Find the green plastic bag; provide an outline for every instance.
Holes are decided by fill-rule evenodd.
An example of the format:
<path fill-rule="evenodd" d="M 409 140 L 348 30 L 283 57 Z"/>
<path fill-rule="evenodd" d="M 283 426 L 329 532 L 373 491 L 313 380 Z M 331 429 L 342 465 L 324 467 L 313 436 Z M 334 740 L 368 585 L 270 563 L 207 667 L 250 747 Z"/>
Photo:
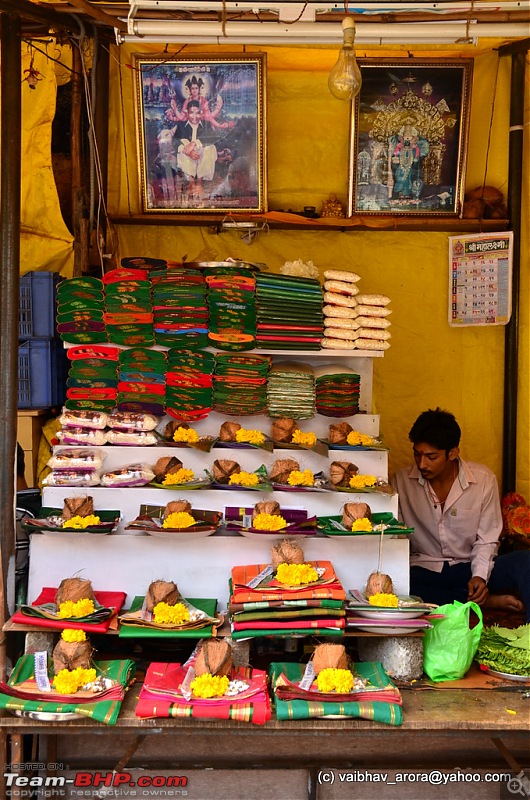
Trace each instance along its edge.
<path fill-rule="evenodd" d="M 432 619 L 433 628 L 426 631 L 424 639 L 424 671 L 432 681 L 447 681 L 458 680 L 463 677 L 470 667 L 479 643 L 483 626 L 482 619 L 482 612 L 479 606 L 473 602 L 461 603 L 455 600 L 453 603 L 440 606 L 434 610 L 432 614 L 444 614 L 442 619 Z M 479 619 L 478 624 L 471 630 L 469 626 L 470 610 L 475 612 Z"/>

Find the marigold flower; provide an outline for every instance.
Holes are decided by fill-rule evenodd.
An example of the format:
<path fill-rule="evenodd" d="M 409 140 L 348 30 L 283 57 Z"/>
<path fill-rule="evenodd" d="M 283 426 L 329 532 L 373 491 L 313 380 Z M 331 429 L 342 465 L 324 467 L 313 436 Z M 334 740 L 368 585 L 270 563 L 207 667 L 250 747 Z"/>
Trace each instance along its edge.
<path fill-rule="evenodd" d="M 164 520 L 162 526 L 164 528 L 186 528 L 194 525 L 196 521 L 192 515 L 187 512 L 172 512 Z"/>
<path fill-rule="evenodd" d="M 198 698 L 203 698 L 222 697 L 227 691 L 229 684 L 229 678 L 226 676 L 215 676 L 209 673 L 205 673 L 195 678 L 191 683 L 190 687 L 194 696 Z"/>
<path fill-rule="evenodd" d="M 57 614 L 58 618 L 78 618 L 87 616 L 95 612 L 95 607 L 94 602 L 90 599 L 84 598 L 76 602 L 70 601 L 66 601 L 60 604 Z"/>
<path fill-rule="evenodd" d="M 361 531 L 372 532 L 373 528 L 372 522 L 367 518 L 359 518 L 353 521 L 351 529 L 353 532 L 357 531 Z"/>
<path fill-rule="evenodd" d="M 368 597 L 369 604 L 376 606 L 382 607 L 393 608 L 397 608 L 399 604 L 398 598 L 395 594 L 387 593 L 376 593 Z"/>
<path fill-rule="evenodd" d="M 308 447 L 311 447 L 315 445 L 317 440 L 316 434 L 312 432 L 303 432 L 297 428 L 293 433 L 292 438 L 292 443 L 293 443 Z"/>
<path fill-rule="evenodd" d="M 308 469 L 304 470 L 305 471 L 295 470 L 291 471 L 288 478 L 288 484 L 292 486 L 313 486 L 314 482 L 314 476 L 312 471 Z"/>
<path fill-rule="evenodd" d="M 53 678 L 53 686 L 56 693 L 61 694 L 75 694 L 81 687 L 91 683 L 96 679 L 96 670 L 92 668 L 86 669 L 79 667 L 74 670 L 63 669 Z"/>
<path fill-rule="evenodd" d="M 265 440 L 264 434 L 260 431 L 255 429 L 248 429 L 240 428 L 236 433 L 236 441 L 240 443 L 248 443 L 252 444 L 257 445 L 263 444 Z"/>
<path fill-rule="evenodd" d="M 100 518 L 95 515 L 88 515 L 84 517 L 77 515 L 64 521 L 61 528 L 81 529 L 85 529 L 88 527 L 100 524 Z"/>
<path fill-rule="evenodd" d="M 229 484 L 234 485 L 250 486 L 254 486 L 258 485 L 259 481 L 259 477 L 255 473 L 251 473 L 243 471 L 232 474 L 229 479 Z"/>
<path fill-rule="evenodd" d="M 291 586 L 310 584 L 318 580 L 319 578 L 317 571 L 311 564 L 292 564 L 282 563 L 277 567 L 276 574 L 276 580 L 280 583 Z"/>
<path fill-rule="evenodd" d="M 347 443 L 352 446 L 368 446 L 373 445 L 375 440 L 370 436 L 366 434 L 355 431 L 351 431 L 347 437 Z"/>
<path fill-rule="evenodd" d="M 261 530 L 281 530 L 287 526 L 286 520 L 280 515 L 274 515 L 266 513 L 260 513 L 253 519 L 252 527 Z"/>
<path fill-rule="evenodd" d="M 153 615 L 154 621 L 158 624 L 165 624 L 180 625 L 190 620 L 190 614 L 188 608 L 182 603 L 177 603 L 172 606 L 164 602 L 160 602 L 153 608 Z"/>
<path fill-rule="evenodd" d="M 194 443 L 198 442 L 199 438 L 198 433 L 194 429 L 188 428 L 184 428 L 180 426 L 174 431 L 173 438 L 174 442 Z"/>
<path fill-rule="evenodd" d="M 79 642 L 86 641 L 86 634 L 83 630 L 66 629 L 61 632 L 61 638 L 65 641 L 70 643 L 75 642 Z"/>
<path fill-rule="evenodd" d="M 179 468 L 176 472 L 167 474 L 164 479 L 161 485 L 167 486 L 187 483 L 194 479 L 194 472 L 190 469 L 183 468 Z"/>
<path fill-rule="evenodd" d="M 351 488 L 358 489 L 372 487 L 376 484 L 377 480 L 375 476 L 367 475 L 355 475 L 350 478 L 349 485 Z"/>
<path fill-rule="evenodd" d="M 352 691 L 354 684 L 354 677 L 350 670 L 345 669 L 325 668 L 319 673 L 316 679 L 318 690 L 325 693 L 334 692 L 344 694 Z"/>

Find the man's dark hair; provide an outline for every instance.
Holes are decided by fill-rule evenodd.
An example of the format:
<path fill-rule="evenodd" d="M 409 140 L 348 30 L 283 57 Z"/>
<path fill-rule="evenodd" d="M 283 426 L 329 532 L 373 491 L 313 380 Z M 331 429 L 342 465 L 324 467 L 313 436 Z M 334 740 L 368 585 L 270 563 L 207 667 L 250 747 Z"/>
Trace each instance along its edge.
<path fill-rule="evenodd" d="M 198 108 L 200 111 L 200 102 L 197 100 L 190 100 L 188 103 L 187 108 L 188 110 L 193 107 Z"/>
<path fill-rule="evenodd" d="M 435 447 L 439 450 L 444 450 L 448 453 L 453 448 L 459 446 L 461 434 L 461 430 L 453 414 L 438 407 L 434 410 L 430 409 L 421 413 L 416 420 L 409 432 L 409 440 L 414 444 L 423 442 L 431 445 Z"/>

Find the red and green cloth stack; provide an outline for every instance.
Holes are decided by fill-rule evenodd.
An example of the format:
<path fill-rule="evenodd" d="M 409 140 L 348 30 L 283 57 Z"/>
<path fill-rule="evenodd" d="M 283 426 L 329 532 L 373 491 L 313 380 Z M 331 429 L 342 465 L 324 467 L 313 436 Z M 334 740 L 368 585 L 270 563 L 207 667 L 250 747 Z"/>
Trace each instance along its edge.
<path fill-rule="evenodd" d="M 305 350 L 321 350 L 320 342 L 323 335 L 323 299 L 321 286 L 319 280 L 282 275 L 268 275 L 260 273 L 256 278 L 257 331 L 256 338 L 256 346 L 260 349 Z"/>
<path fill-rule="evenodd" d="M 324 416 L 340 418 L 354 415 L 359 412 L 360 382 L 360 377 L 354 370 L 344 367 L 335 367 L 329 365 L 314 368 L 316 388 L 316 409 L 318 413 Z"/>
<path fill-rule="evenodd" d="M 103 282 L 98 278 L 88 276 L 63 280 L 58 284 L 57 295 L 57 330 L 60 337 L 63 341 L 74 344 L 82 344 L 101 343 L 107 341 L 107 333 L 104 320 L 104 307 Z"/>
<path fill-rule="evenodd" d="M 167 356 L 167 365 L 166 412 L 171 416 L 180 420 L 193 422 L 205 418 L 213 408 L 213 381 L 214 357 L 212 353 L 201 351 L 182 350 L 174 348 L 169 350 Z"/>
<path fill-rule="evenodd" d="M 245 354 L 225 354 L 217 353 L 215 357 L 215 368 L 213 380 L 213 403 L 215 411 L 236 416 L 250 416 L 263 413 L 267 410 L 267 378 L 271 364 L 271 360 L 268 356 Z"/>
<path fill-rule="evenodd" d="M 231 573 L 229 607 L 233 639 L 267 636 L 314 635 L 341 636 L 345 628 L 345 592 L 330 561 L 308 561 L 319 573 L 319 579 L 313 583 L 299 586 L 286 586 L 277 580 L 272 566 L 264 564 L 239 566 L 234 567 Z"/>
<path fill-rule="evenodd" d="M 165 352 L 142 348 L 132 348 L 120 351 L 119 360 L 119 378 L 117 402 L 117 407 L 123 411 L 144 412 L 156 415 L 163 415 L 166 401 L 166 356 Z"/>
<path fill-rule="evenodd" d="M 255 288 L 256 282 L 254 276 L 246 269 L 241 270 L 226 268 L 221 268 L 213 274 L 207 275 L 206 280 L 208 288 L 209 330 L 208 340 L 212 346 L 222 350 L 237 351 L 254 349 L 256 329 Z"/>
<path fill-rule="evenodd" d="M 108 411 L 115 407 L 118 390 L 118 361 L 119 353 L 118 348 L 109 346 L 96 345 L 76 345 L 67 349 L 67 355 L 70 361 L 67 383 L 67 399 L 65 405 L 67 409 L 78 410 Z"/>
<path fill-rule="evenodd" d="M 208 345 L 208 311 L 206 299 L 207 286 L 203 275 L 195 270 L 180 268 L 173 268 L 165 270 L 157 270 L 151 273 L 152 293 L 155 338 L 158 345 L 191 349 L 205 349 Z"/>
<path fill-rule="evenodd" d="M 106 273 L 103 279 L 105 286 L 105 308 L 104 319 L 109 341 L 119 345 L 151 347 L 154 343 L 153 324 L 153 315 L 150 292 L 151 286 L 146 269 L 129 269 L 121 267 Z"/>

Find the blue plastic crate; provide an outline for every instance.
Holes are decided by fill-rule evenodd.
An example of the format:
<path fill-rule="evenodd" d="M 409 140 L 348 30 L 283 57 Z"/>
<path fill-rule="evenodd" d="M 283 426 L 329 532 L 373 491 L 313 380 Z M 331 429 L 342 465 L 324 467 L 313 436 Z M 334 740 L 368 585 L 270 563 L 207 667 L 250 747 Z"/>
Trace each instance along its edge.
<path fill-rule="evenodd" d="M 64 401 L 66 389 L 67 361 L 66 355 L 61 342 L 55 340 L 31 339 L 19 344 L 18 355 L 18 408 L 45 408 L 61 405 Z"/>
<path fill-rule="evenodd" d="M 30 272 L 20 278 L 19 323 L 19 339 L 36 338 L 53 338 L 56 334 L 56 300 L 57 286 L 61 278 L 57 273 L 49 272 Z"/>

